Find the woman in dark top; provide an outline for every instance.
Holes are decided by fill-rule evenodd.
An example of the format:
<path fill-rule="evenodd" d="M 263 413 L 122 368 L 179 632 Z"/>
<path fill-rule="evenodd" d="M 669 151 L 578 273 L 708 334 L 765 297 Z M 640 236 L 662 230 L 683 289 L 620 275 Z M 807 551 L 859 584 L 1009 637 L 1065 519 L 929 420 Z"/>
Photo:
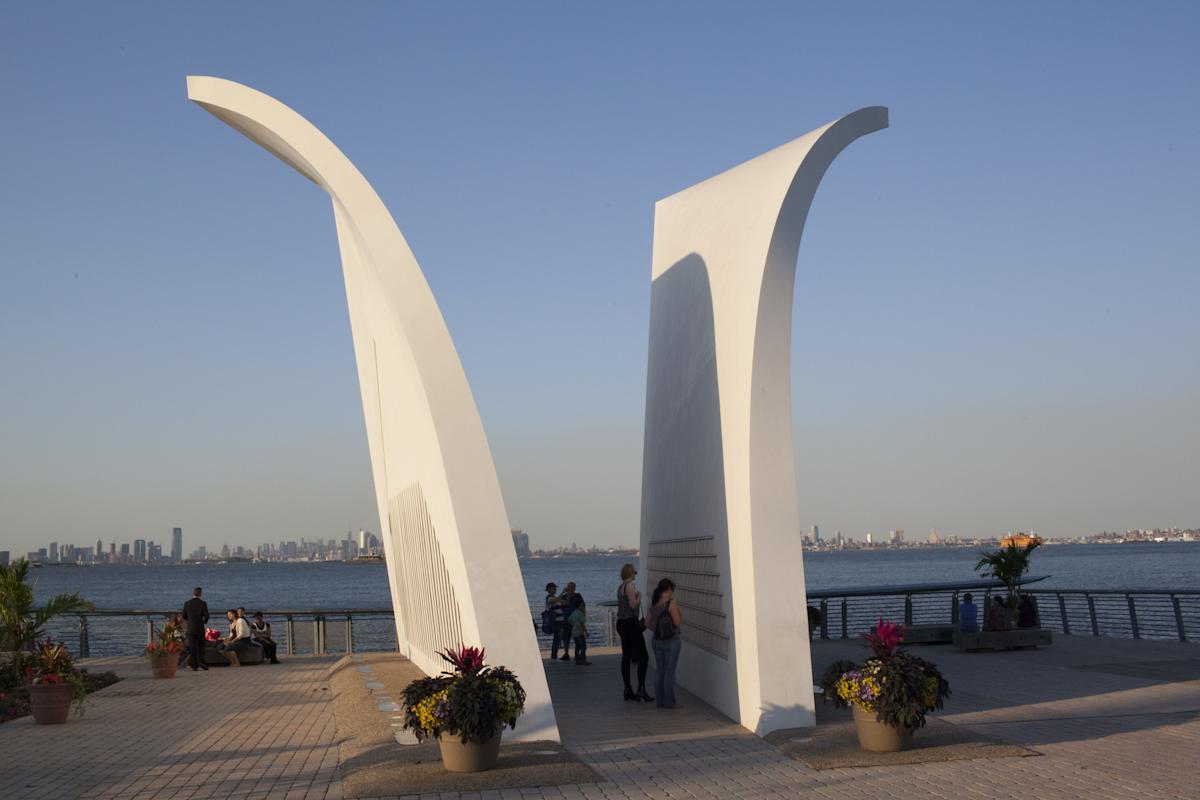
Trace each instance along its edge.
<path fill-rule="evenodd" d="M 658 708 L 670 709 L 676 706 L 674 688 L 676 669 L 681 648 L 680 628 L 682 620 L 679 606 L 673 596 L 675 585 L 669 578 L 663 578 L 653 592 L 651 608 L 647 616 L 647 627 L 653 634 L 652 646 L 656 661 L 656 704 Z"/>
<path fill-rule="evenodd" d="M 616 629 L 620 638 L 622 651 L 621 672 L 624 684 L 624 700 L 629 701 L 641 701 L 650 702 L 655 699 L 646 692 L 645 683 L 649 658 L 644 638 L 640 612 L 641 598 L 635 582 L 637 572 L 633 565 L 626 563 L 621 569 L 622 582 L 617 591 L 617 614 Z M 630 668 L 633 663 L 637 663 L 638 677 L 638 691 L 633 690 L 630 677 Z"/>

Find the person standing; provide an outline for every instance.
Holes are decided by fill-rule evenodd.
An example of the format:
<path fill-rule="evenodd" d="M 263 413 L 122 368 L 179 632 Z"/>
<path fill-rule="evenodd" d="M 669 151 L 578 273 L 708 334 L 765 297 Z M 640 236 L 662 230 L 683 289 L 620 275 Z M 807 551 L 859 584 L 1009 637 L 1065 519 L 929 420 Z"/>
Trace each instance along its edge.
<path fill-rule="evenodd" d="M 196 587 L 193 591 L 193 597 L 186 601 L 183 607 L 182 616 L 186 627 L 185 636 L 191 652 L 192 670 L 196 671 L 200 669 L 208 670 L 208 666 L 204 662 L 206 622 L 210 619 L 207 604 L 201 597 L 202 593 L 202 587 Z"/>
<path fill-rule="evenodd" d="M 622 652 L 621 673 L 624 684 L 624 700 L 629 701 L 642 701 L 649 702 L 655 700 L 646 692 L 645 683 L 649 658 L 644 637 L 640 611 L 641 597 L 636 585 L 637 569 L 627 562 L 621 569 L 622 582 L 617 589 L 617 615 L 616 628 L 620 639 Z M 637 663 L 638 691 L 633 690 L 630 677 L 631 666 Z"/>
<path fill-rule="evenodd" d="M 586 605 L 582 596 L 575 593 L 572 598 L 573 610 L 568 618 L 575 647 L 575 665 L 592 665 L 586 658 Z"/>
<path fill-rule="evenodd" d="M 574 582 L 568 582 L 565 587 L 560 597 L 561 605 L 564 616 L 563 649 L 562 661 L 568 661 L 572 660 L 569 652 L 572 635 L 569 621 L 569 617 L 575 606 L 575 598 L 578 596 L 576 592 L 576 586 Z"/>
<path fill-rule="evenodd" d="M 652 606 L 647 617 L 647 626 L 653 633 L 652 646 L 656 662 L 656 707 L 670 709 L 676 706 L 674 688 L 675 674 L 681 647 L 680 629 L 682 621 L 679 606 L 673 595 L 675 584 L 665 576 L 659 583 L 652 596 Z"/>
<path fill-rule="evenodd" d="M 557 594 L 557 585 L 552 582 L 546 585 L 545 611 L 549 613 L 550 625 L 552 637 L 551 653 L 550 658 L 554 661 L 558 656 L 558 650 L 561 644 L 565 651 L 569 633 L 564 627 L 565 623 L 565 618 L 562 600 Z"/>

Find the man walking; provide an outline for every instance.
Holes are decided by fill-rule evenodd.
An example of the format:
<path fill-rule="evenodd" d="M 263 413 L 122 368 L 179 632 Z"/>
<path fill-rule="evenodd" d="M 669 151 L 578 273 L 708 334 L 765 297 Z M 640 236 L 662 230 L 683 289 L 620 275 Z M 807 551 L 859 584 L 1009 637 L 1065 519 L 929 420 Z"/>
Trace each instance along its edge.
<path fill-rule="evenodd" d="M 193 672 L 199 669 L 209 670 L 204 662 L 205 638 L 205 626 L 209 618 L 207 603 L 201 598 L 202 588 L 197 586 L 193 591 L 193 597 L 184 603 L 183 616 L 186 626 L 186 638 L 190 648 Z"/>

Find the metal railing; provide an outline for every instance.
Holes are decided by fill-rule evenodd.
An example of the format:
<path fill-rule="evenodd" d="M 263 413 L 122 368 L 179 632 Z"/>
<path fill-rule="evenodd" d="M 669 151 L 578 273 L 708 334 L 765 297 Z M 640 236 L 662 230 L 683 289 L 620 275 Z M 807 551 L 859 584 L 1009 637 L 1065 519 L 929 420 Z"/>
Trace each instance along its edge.
<path fill-rule="evenodd" d="M 1031 586 L 1045 578 L 1030 578 L 1021 590 L 1033 598 L 1040 626 L 1063 633 L 1190 642 L 1200 641 L 1200 590 L 1070 589 L 1044 589 Z M 992 594 L 1004 591 L 1001 585 L 987 581 L 809 591 L 808 603 L 821 611 L 821 622 L 812 634 L 822 639 L 858 637 L 880 618 L 916 625 L 957 625 L 959 605 L 965 592 L 972 591 L 980 597 L 979 608 L 985 608 Z M 398 650 L 393 613 L 391 608 L 264 610 L 281 652 L 291 655 Z M 79 657 L 135 655 L 176 611 L 157 609 L 97 609 L 69 618 L 59 618 L 50 627 L 49 633 L 61 642 L 77 638 Z M 588 608 L 588 646 L 615 646 L 615 607 L 598 604 Z M 552 638 L 540 631 L 540 609 L 531 608 L 531 617 L 540 647 L 549 648 Z M 214 615 L 208 626 L 224 632 L 226 625 L 223 616 Z"/>
<path fill-rule="evenodd" d="M 1021 592 L 1032 597 L 1040 626 L 1063 633 L 1141 639 L 1200 641 L 1200 590 L 1080 589 L 1045 589 L 1029 586 L 1045 578 L 1028 579 Z M 863 633 L 880 618 L 902 622 L 906 625 L 957 625 L 961 596 L 969 590 L 981 597 L 978 608 L 986 608 L 992 594 L 1005 591 L 1001 584 L 983 583 L 935 584 L 898 587 L 875 587 L 870 589 L 813 591 L 808 593 L 809 603 L 821 612 L 820 628 L 813 633 L 821 638 L 849 638 Z"/>
<path fill-rule="evenodd" d="M 272 634 L 282 654 L 306 654 L 351 653 L 357 651 L 393 651 L 398 648 L 392 608 L 363 608 L 359 609 L 272 610 L 263 612 L 266 621 L 272 624 Z M 98 609 L 77 615 L 75 624 L 59 618 L 49 627 L 53 638 L 65 641 L 78 637 L 78 654 L 82 658 L 136 654 L 153 639 L 154 634 L 177 611 L 157 609 Z M 208 626 L 224 633 L 228 626 L 222 613 L 210 617 Z"/>
<path fill-rule="evenodd" d="M 362 651 L 394 651 L 398 649 L 393 612 L 391 608 L 360 608 L 356 609 L 296 609 L 263 610 L 265 619 L 272 624 L 272 636 L 279 645 L 281 654 L 323 654 Z M 56 620 L 49 627 L 50 636 L 61 641 L 78 641 L 78 655 L 83 658 L 137 654 L 176 611 L 164 609 L 118 609 L 104 608 Z M 588 609 L 588 646 L 612 646 L 615 642 L 615 608 L 596 607 Z M 540 610 L 530 618 L 542 647 L 549 648 L 552 638 L 540 633 Z M 228 626 L 223 614 L 213 614 L 207 626 L 225 634 Z"/>

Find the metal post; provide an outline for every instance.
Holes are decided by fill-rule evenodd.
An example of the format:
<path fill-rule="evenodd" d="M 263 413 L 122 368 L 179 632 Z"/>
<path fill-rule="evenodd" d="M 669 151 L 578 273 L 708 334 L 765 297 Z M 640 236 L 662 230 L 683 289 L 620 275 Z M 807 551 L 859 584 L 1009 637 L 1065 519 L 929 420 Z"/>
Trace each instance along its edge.
<path fill-rule="evenodd" d="M 319 615 L 314 615 L 312 620 L 313 636 L 313 654 L 320 654 L 320 632 Z"/>
<path fill-rule="evenodd" d="M 82 614 L 79 614 L 79 657 L 84 658 L 89 657 L 90 653 L 88 634 L 88 618 Z M 1175 605 L 1176 611 L 1180 606 L 1180 602 L 1175 601 Z"/>
<path fill-rule="evenodd" d="M 319 621 L 320 646 L 318 652 L 323 655 L 327 653 L 326 646 L 326 619 L 324 615 L 320 615 L 318 619 Z"/>
<path fill-rule="evenodd" d="M 345 648 L 345 652 L 349 654 L 353 653 L 353 628 L 352 615 L 347 612 L 345 623 L 345 639 L 346 643 Z"/>
<path fill-rule="evenodd" d="M 1132 634 L 1134 639 L 1140 639 L 1140 635 L 1136 613 L 1135 603 L 1132 595 L 1126 595 L 1129 611 Z"/>
<path fill-rule="evenodd" d="M 820 639 L 829 639 L 828 630 L 828 603 L 827 599 L 822 599 L 820 603 L 821 621 L 821 628 Z"/>
<path fill-rule="evenodd" d="M 843 598 L 841 605 L 841 638 L 846 639 L 848 638 L 848 598 Z"/>
<path fill-rule="evenodd" d="M 286 634 L 287 638 L 286 653 L 290 656 L 295 654 L 295 632 L 294 617 L 289 613 L 286 617 Z"/>
<path fill-rule="evenodd" d="M 1100 636 L 1100 633 L 1095 605 L 1094 597 L 1089 594 L 1086 597 L 1088 605 L 1092 632 L 1093 636 Z"/>
<path fill-rule="evenodd" d="M 152 644 L 154 640 L 154 625 L 153 618 L 147 617 L 147 645 Z"/>
<path fill-rule="evenodd" d="M 1069 635 L 1070 633 L 1070 628 L 1067 609 L 1064 596 L 1060 593 L 1057 594 L 1063 633 Z"/>
<path fill-rule="evenodd" d="M 904 624 L 907 626 L 911 626 L 913 621 L 913 607 L 911 594 L 906 594 L 905 597 Z"/>
<path fill-rule="evenodd" d="M 1171 599 L 1173 606 L 1178 636 L 1180 642 L 1186 642 L 1187 640 L 1184 619 L 1182 612 L 1181 604 L 1179 598 L 1175 595 L 1171 595 Z"/>
<path fill-rule="evenodd" d="M 956 590 L 952 593 L 951 600 L 951 610 L 950 617 L 951 625 L 957 628 L 959 624 L 959 612 L 958 591 Z"/>
<path fill-rule="evenodd" d="M 606 607 L 605 610 L 605 623 L 606 645 L 610 647 L 614 646 L 614 612 L 610 609 Z"/>

